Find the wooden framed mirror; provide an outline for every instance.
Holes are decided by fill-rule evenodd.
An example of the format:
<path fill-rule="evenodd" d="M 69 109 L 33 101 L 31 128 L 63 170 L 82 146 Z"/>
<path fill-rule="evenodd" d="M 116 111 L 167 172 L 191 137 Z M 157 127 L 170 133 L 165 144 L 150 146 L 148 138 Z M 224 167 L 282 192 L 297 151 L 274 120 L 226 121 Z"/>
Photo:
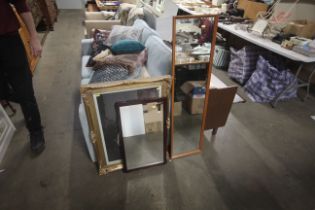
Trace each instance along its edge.
<path fill-rule="evenodd" d="M 167 98 L 155 98 L 157 99 L 140 100 L 117 102 L 115 106 L 118 118 L 120 130 L 120 138 L 123 150 L 124 168 L 127 172 L 143 168 L 164 164 L 166 163 L 167 128 L 166 123 L 168 116 Z"/>
<path fill-rule="evenodd" d="M 122 160 L 121 145 L 119 141 L 119 131 L 116 112 L 115 109 L 115 103 L 117 102 L 133 100 L 142 100 L 154 98 L 169 97 L 170 87 L 171 81 L 170 76 L 164 76 L 160 77 L 150 78 L 138 80 L 131 80 L 112 82 L 90 84 L 81 86 L 81 92 L 87 116 L 91 139 L 96 153 L 97 163 L 100 176 L 112 171 L 118 170 L 123 168 Z"/>
<path fill-rule="evenodd" d="M 212 67 L 216 38 L 218 19 L 217 15 L 200 15 L 196 16 L 177 16 L 173 17 L 173 34 L 172 38 L 173 42 L 172 61 L 172 92 L 171 133 L 170 158 L 173 159 L 200 153 L 202 151 L 204 136 L 204 130 L 209 90 Z"/>

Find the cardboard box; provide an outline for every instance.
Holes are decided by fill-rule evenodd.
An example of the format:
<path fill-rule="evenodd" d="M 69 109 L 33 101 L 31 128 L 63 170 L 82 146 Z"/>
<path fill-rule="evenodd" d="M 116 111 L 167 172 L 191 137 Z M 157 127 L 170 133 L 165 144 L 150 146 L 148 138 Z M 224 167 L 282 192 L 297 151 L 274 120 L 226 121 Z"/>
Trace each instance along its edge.
<path fill-rule="evenodd" d="M 191 114 L 201 114 L 203 113 L 204 105 L 204 97 L 192 97 L 192 95 L 187 95 L 186 98 L 184 102 L 184 107 L 187 112 Z"/>
<path fill-rule="evenodd" d="M 266 12 L 268 7 L 268 5 L 267 4 L 248 0 L 245 7 L 244 12 L 244 18 L 248 18 L 252 20 L 256 20 L 257 18 L 257 14 L 260 12 Z"/>
<path fill-rule="evenodd" d="M 205 86 L 206 82 L 204 81 L 187 81 L 181 86 L 181 90 L 186 94 L 186 97 L 183 105 L 186 111 L 191 114 L 201 114 L 203 113 L 204 103 L 205 93 L 206 91 Z"/>
<path fill-rule="evenodd" d="M 315 37 L 315 22 L 311 21 L 303 20 L 294 20 L 296 21 L 289 22 L 285 28 L 284 29 L 284 33 L 288 34 L 292 34 L 303 37 L 307 38 L 311 38 Z"/>
<path fill-rule="evenodd" d="M 200 95 L 200 96 L 204 95 L 206 91 L 205 86 L 206 82 L 204 81 L 187 81 L 180 87 L 183 92 L 187 95 L 189 95 L 190 94 L 195 96 Z"/>
<path fill-rule="evenodd" d="M 182 101 L 177 101 L 179 102 L 174 102 L 174 106 L 173 115 L 176 116 L 180 116 L 182 113 L 182 108 L 183 104 Z"/>
<path fill-rule="evenodd" d="M 163 132 L 163 123 L 161 122 L 153 122 L 149 123 L 146 123 L 145 126 L 145 133 L 150 133 Z"/>
<path fill-rule="evenodd" d="M 147 111 L 144 113 L 145 131 L 147 133 L 152 133 L 159 132 L 163 132 L 163 113 L 162 111 L 158 111 L 156 108 L 152 108 L 152 106 L 146 106 L 143 108 Z"/>

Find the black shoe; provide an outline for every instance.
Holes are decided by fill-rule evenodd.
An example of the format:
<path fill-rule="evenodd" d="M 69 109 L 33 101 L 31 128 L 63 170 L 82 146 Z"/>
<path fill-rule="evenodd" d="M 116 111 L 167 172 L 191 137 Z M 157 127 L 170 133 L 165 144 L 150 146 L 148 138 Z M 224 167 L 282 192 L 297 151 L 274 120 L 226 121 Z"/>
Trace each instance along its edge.
<path fill-rule="evenodd" d="M 32 132 L 30 134 L 31 150 L 32 152 L 36 154 L 40 154 L 45 148 L 45 141 L 44 137 L 43 132 L 42 130 L 38 131 Z"/>

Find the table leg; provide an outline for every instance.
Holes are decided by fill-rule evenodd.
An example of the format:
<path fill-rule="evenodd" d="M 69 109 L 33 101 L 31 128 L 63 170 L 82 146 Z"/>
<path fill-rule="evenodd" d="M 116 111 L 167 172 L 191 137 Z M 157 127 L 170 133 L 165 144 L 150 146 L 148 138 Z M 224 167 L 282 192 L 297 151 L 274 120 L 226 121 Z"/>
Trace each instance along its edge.
<path fill-rule="evenodd" d="M 305 95 L 304 100 L 308 98 L 309 96 L 309 95 L 311 84 L 312 79 L 315 74 L 315 67 L 314 67 L 308 79 L 307 90 L 306 97 Z"/>

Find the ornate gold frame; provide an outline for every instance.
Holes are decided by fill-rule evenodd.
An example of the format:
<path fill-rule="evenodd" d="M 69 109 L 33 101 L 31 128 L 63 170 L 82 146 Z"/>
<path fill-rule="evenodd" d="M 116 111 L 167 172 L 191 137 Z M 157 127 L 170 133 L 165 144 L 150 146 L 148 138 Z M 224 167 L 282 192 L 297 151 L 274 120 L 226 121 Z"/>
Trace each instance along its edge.
<path fill-rule="evenodd" d="M 111 82 L 90 84 L 86 85 L 81 85 L 80 89 L 87 116 L 90 133 L 90 138 L 94 147 L 96 154 L 98 170 L 99 170 L 99 175 L 104 175 L 110 172 L 124 168 L 122 163 L 118 163 L 110 165 L 106 164 L 105 154 L 101 137 L 101 133 L 98 122 L 97 115 L 96 105 L 94 101 L 94 96 L 100 94 L 113 92 L 118 90 L 120 91 L 124 90 L 137 89 L 141 89 L 149 87 L 161 87 L 161 91 L 162 97 L 169 97 L 170 93 L 171 83 L 171 76 L 162 76 L 160 77 L 148 78 L 137 80 L 128 80 Z"/>

